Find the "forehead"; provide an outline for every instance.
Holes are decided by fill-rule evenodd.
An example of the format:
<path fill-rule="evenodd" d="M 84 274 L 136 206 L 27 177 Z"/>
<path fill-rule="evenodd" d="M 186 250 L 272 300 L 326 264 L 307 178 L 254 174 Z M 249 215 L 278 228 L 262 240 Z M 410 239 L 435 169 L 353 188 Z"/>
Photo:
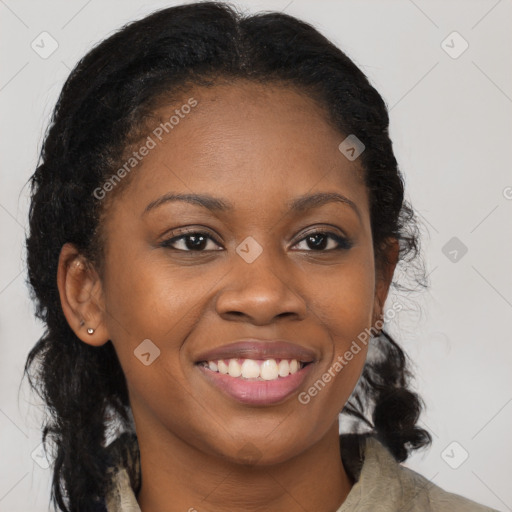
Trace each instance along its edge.
<path fill-rule="evenodd" d="M 338 190 L 359 203 L 367 201 L 359 160 L 349 161 L 337 148 L 345 136 L 329 122 L 327 108 L 297 89 L 280 84 L 262 84 L 244 81 L 207 86 L 193 87 L 171 104 L 162 104 L 152 115 L 147 134 L 153 146 L 139 162 L 133 172 L 128 193 L 141 210 L 158 195 L 170 192 L 204 192 L 230 198 L 230 202 L 241 206 L 255 200 L 261 207 L 267 202 L 288 203 L 291 198 L 313 191 Z"/>

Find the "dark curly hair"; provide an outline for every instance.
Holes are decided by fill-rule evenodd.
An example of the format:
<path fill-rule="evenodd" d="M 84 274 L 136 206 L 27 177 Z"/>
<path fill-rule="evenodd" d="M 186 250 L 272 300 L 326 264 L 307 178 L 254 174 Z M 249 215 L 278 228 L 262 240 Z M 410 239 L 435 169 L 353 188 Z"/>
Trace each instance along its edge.
<path fill-rule="evenodd" d="M 45 323 L 45 332 L 27 356 L 24 375 L 46 404 L 47 415 L 42 429 L 45 446 L 52 440 L 54 464 L 51 500 L 64 511 L 104 510 L 103 500 L 110 487 L 107 471 L 120 461 L 126 466 L 133 483 L 138 481 L 135 468 L 136 454 L 108 451 L 106 446 L 109 430 L 115 423 L 135 435 L 125 377 L 111 341 L 97 348 L 80 341 L 68 324 L 61 307 L 56 278 L 60 249 L 69 241 L 102 272 L 102 216 L 108 209 L 108 201 L 98 201 L 94 193 L 122 162 L 128 148 L 144 135 L 148 116 L 158 104 L 176 99 L 176 94 L 196 84 L 213 86 L 220 81 L 241 79 L 293 87 L 309 95 L 325 110 L 326 118 L 342 135 L 355 134 L 367 149 L 359 156 L 370 198 L 370 212 L 376 264 L 385 264 L 385 242 L 391 238 L 399 240 L 399 260 L 408 264 L 419 255 L 419 229 L 413 211 L 404 198 L 404 186 L 388 133 L 389 119 L 386 104 L 360 69 L 338 48 L 307 23 L 281 13 L 242 14 L 229 3 L 200 2 L 163 9 L 121 28 L 94 48 L 79 61 L 64 84 L 46 133 L 37 167 L 31 179 L 30 232 L 26 241 L 29 282 L 37 316 Z M 409 389 L 410 374 L 404 352 L 384 330 L 371 344 L 379 356 L 368 358 L 361 377 L 343 411 L 368 430 L 366 434 L 356 427 L 359 437 L 375 434 L 399 461 L 405 460 L 411 451 L 432 443 L 430 433 L 416 425 L 423 405 L 419 396 Z M 115 198 L 122 188 L 117 186 L 108 199 Z"/>

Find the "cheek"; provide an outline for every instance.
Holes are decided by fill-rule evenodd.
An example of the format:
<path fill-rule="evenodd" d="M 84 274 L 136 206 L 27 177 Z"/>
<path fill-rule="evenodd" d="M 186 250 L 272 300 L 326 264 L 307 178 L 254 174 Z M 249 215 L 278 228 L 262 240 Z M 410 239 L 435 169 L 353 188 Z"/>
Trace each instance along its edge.
<path fill-rule="evenodd" d="M 335 341 L 336 350 L 343 350 L 346 343 L 350 345 L 350 341 L 371 325 L 374 304 L 375 290 L 375 282 L 372 258 L 361 252 L 355 252 L 343 264 L 332 267 L 322 275 L 317 272 L 308 292 L 310 299 L 310 310 L 319 320 L 329 332 Z"/>
<path fill-rule="evenodd" d="M 213 277 L 196 272 L 194 279 L 191 272 L 181 272 L 175 268 L 171 269 L 163 262 L 140 258 L 137 261 L 137 255 L 125 253 L 123 263 L 109 268 L 105 276 L 105 284 L 108 314 L 107 321 L 110 335 L 126 379 L 133 412 L 140 426 L 157 418 L 171 430 L 184 432 L 192 431 L 198 417 L 204 414 L 204 407 L 191 398 L 191 394 L 187 388 L 183 365 L 180 359 L 182 345 L 199 318 L 201 311 L 201 299 L 215 283 Z M 158 424 L 146 425 L 146 431 L 156 431 Z M 129 260 L 137 263 L 128 265 Z"/>
<path fill-rule="evenodd" d="M 361 255 L 354 255 L 350 262 L 334 271 L 330 272 L 328 280 L 315 279 L 315 298 L 311 301 L 310 310 L 328 334 L 331 350 L 325 354 L 315 383 L 308 389 L 302 403 L 310 402 L 310 407 L 332 409 L 333 414 L 339 412 L 355 387 L 365 363 L 373 312 L 375 283 L 372 258 Z"/>
<path fill-rule="evenodd" d="M 175 329 L 186 323 L 189 315 L 193 315 L 200 298 L 205 295 L 215 282 L 202 272 L 185 272 L 176 267 L 171 268 L 163 261 L 150 257 L 142 257 L 137 254 L 124 253 L 123 258 L 119 258 L 120 264 L 111 265 L 105 276 L 105 285 L 109 327 L 113 340 L 121 340 L 125 343 L 126 338 L 139 342 L 146 338 L 153 338 L 160 341 L 168 340 L 170 336 L 176 338 Z"/>

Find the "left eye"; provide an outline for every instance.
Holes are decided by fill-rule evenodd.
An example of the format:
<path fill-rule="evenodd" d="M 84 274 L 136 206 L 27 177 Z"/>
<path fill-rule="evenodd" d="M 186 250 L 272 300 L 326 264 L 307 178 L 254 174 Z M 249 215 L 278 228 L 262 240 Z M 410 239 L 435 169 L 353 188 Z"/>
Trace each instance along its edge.
<path fill-rule="evenodd" d="M 212 236 L 205 232 L 190 232 L 166 240 L 161 243 L 162 247 L 170 248 L 185 252 L 202 252 L 222 249 L 208 248 L 208 241 L 213 242 L 215 246 L 220 246 Z M 323 252 L 333 250 L 349 249 L 352 245 L 348 239 L 332 232 L 319 231 L 309 234 L 295 245 L 306 244 L 315 251 Z M 176 246 L 181 242 L 181 248 Z M 329 248 L 329 239 L 331 243 Z"/>
<path fill-rule="evenodd" d="M 310 244 L 314 249 L 314 251 L 327 252 L 325 251 L 336 250 L 349 249 L 351 245 L 350 241 L 346 238 L 332 232 L 317 231 L 309 234 L 300 241 L 299 244 L 302 243 Z M 334 247 L 327 247 L 329 239 L 334 242 Z"/>

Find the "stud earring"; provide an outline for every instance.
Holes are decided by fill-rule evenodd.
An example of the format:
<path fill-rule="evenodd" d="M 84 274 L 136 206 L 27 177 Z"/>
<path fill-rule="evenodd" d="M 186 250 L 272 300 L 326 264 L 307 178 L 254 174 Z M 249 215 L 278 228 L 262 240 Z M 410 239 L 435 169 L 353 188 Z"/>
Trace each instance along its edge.
<path fill-rule="evenodd" d="M 92 328 L 88 328 L 87 331 L 88 334 L 91 335 L 94 333 L 94 329 Z M 81 327 L 84 326 L 85 323 L 83 319 L 82 321 L 81 319 L 80 324 Z"/>

